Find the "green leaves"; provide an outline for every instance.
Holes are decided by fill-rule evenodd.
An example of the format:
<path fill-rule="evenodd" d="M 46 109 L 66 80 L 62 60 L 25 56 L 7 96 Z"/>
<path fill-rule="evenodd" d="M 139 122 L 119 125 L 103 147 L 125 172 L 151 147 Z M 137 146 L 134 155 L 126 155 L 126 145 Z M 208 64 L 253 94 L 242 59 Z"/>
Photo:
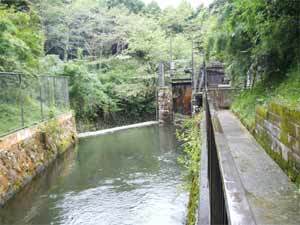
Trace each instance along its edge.
<path fill-rule="evenodd" d="M 42 46 L 43 40 L 43 36 L 39 28 L 38 21 L 34 12 L 16 12 L 14 9 L 0 8 L 0 55 L 1 53 L 0 62 L 0 69 L 3 71 L 15 71 L 32 72 L 38 69 L 38 61 L 42 54 L 43 50 Z"/>
<path fill-rule="evenodd" d="M 232 76 L 239 76 L 243 77 L 252 68 L 256 72 L 263 74 L 264 77 L 268 78 L 272 76 L 283 77 L 293 63 L 300 63 L 299 53 L 300 51 L 300 40 L 299 31 L 297 23 L 299 14 L 293 7 L 297 8 L 296 1 L 272 1 L 256 0 L 250 1 L 235 0 L 228 1 L 224 4 L 215 4 L 215 10 L 210 13 L 210 18 L 217 18 L 217 23 L 209 23 L 209 28 L 208 33 L 209 38 L 206 43 L 206 47 L 210 57 L 214 57 L 225 61 L 227 65 L 231 65 Z M 217 3 L 222 1 L 218 0 Z"/>

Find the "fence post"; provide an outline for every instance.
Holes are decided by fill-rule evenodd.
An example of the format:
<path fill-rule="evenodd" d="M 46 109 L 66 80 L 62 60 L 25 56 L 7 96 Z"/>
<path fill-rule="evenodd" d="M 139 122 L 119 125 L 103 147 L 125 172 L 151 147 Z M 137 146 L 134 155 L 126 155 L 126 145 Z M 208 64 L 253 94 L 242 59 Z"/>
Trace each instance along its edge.
<path fill-rule="evenodd" d="M 65 88 L 66 92 L 65 90 L 66 99 L 65 100 L 66 106 L 69 110 L 70 106 L 70 102 L 69 93 L 69 88 L 68 90 L 69 84 L 68 85 L 69 81 L 67 78 L 64 78 Z"/>
<path fill-rule="evenodd" d="M 54 77 L 52 77 L 53 81 L 53 100 L 54 108 L 56 108 L 57 104 L 57 100 L 56 97 L 57 99 L 56 90 L 56 78 Z"/>
<path fill-rule="evenodd" d="M 23 127 L 25 126 L 24 115 L 24 103 L 22 93 L 22 79 L 21 74 L 18 74 L 19 80 L 19 96 L 20 104 L 20 108 L 21 126 Z"/>
<path fill-rule="evenodd" d="M 40 105 L 41 115 L 41 119 L 44 120 L 43 104 L 42 87 L 42 84 L 41 77 L 39 81 L 40 91 L 39 89 L 40 93 Z"/>

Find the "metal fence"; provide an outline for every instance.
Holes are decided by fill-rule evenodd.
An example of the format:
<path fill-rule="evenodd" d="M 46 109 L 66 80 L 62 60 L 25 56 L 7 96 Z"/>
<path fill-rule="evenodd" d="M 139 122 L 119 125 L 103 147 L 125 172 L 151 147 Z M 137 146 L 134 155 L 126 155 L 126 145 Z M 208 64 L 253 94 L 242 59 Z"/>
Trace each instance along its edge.
<path fill-rule="evenodd" d="M 49 119 L 66 111 L 69 110 L 68 77 L 58 76 L 44 76 L 34 77 L 18 73 L 12 73 L 0 72 L 0 137 L 14 131 L 34 124 L 41 121 Z"/>
<path fill-rule="evenodd" d="M 214 131 L 211 115 L 210 108 L 208 100 L 206 95 L 205 100 L 206 124 L 208 157 L 208 177 L 210 192 L 209 190 L 210 196 L 210 211 L 211 213 L 210 218 L 211 224 L 228 224 L 228 216 L 226 210 L 225 196 L 223 189 L 223 181 L 220 169 L 220 163 L 218 157 Z"/>

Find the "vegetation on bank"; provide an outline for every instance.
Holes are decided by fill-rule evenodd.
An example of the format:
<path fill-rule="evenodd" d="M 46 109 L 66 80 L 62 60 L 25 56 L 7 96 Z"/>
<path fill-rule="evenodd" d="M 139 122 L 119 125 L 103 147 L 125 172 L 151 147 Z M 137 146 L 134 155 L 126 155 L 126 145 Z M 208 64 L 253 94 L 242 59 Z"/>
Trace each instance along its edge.
<path fill-rule="evenodd" d="M 238 87 L 243 87 L 247 82 L 247 78 L 251 79 L 250 86 L 255 87 L 259 82 L 263 82 L 266 87 L 270 88 L 270 80 L 275 82 L 282 80 L 287 76 L 287 72 L 291 70 L 294 65 L 299 65 L 300 59 L 300 38 L 298 26 L 299 18 L 299 2 L 286 0 L 280 1 L 275 1 L 255 0 L 251 1 L 235 0 L 230 1 L 224 0 L 218 0 L 213 3 L 210 12 L 210 19 L 207 33 L 209 37 L 206 44 L 207 54 L 209 58 L 221 60 L 225 63 L 228 72 L 234 85 Z"/>
<path fill-rule="evenodd" d="M 285 78 L 278 80 L 271 80 L 259 83 L 254 87 L 250 89 L 247 89 L 237 94 L 232 106 L 232 110 L 236 113 L 247 127 L 251 130 L 253 130 L 255 125 L 255 111 L 257 106 L 262 106 L 266 107 L 270 102 L 275 102 L 294 110 L 300 110 L 300 67 L 295 67 L 288 72 Z"/>
<path fill-rule="evenodd" d="M 183 142 L 183 155 L 178 158 L 179 163 L 181 163 L 187 170 L 186 180 L 187 188 L 189 191 L 189 196 L 188 209 L 187 220 L 186 225 L 195 225 L 197 216 L 198 203 L 199 197 L 199 176 L 200 162 L 201 142 L 200 137 L 201 137 L 200 133 L 200 129 L 201 113 L 191 118 L 186 119 L 181 126 L 180 130 L 177 131 L 177 136 L 179 141 Z"/>

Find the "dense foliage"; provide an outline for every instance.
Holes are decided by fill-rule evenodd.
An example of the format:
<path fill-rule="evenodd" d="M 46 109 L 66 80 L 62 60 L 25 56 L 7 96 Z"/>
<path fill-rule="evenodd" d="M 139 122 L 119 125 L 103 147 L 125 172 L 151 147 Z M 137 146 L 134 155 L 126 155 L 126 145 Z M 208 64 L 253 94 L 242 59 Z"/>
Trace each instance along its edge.
<path fill-rule="evenodd" d="M 183 143 L 184 154 L 178 159 L 181 164 L 186 168 L 188 172 L 186 177 L 187 181 L 187 185 L 190 193 L 188 206 L 187 225 L 195 225 L 196 223 L 198 205 L 199 193 L 199 181 L 200 159 L 201 145 L 200 136 L 200 127 L 201 113 L 191 118 L 189 118 L 184 121 L 181 127 L 177 132 L 177 137 Z"/>
<path fill-rule="evenodd" d="M 191 26 L 190 21 L 195 20 L 198 14 L 187 2 L 183 1 L 177 9 L 169 8 L 161 10 L 155 1 L 147 5 L 139 0 L 112 1 L 108 0 L 78 0 L 70 1 L 48 0 L 32 0 L 28 1 L 1 1 L 0 17 L 1 23 L 0 44 L 0 71 L 17 71 L 25 73 L 43 75 L 64 75 L 69 77 L 71 103 L 80 124 L 97 124 L 101 126 L 108 126 L 107 121 L 114 123 L 118 120 L 134 118 L 141 120 L 155 116 L 155 91 L 157 67 L 159 62 L 166 62 L 170 60 L 170 37 L 172 37 L 172 58 L 180 67 L 189 66 L 191 59 Z M 176 73 L 183 75 L 183 69 Z M 91 127 L 83 127 L 81 129 L 94 129 Z M 192 26 L 197 26 L 194 22 Z"/>
<path fill-rule="evenodd" d="M 233 106 L 233 110 L 241 117 L 248 127 L 253 127 L 255 116 L 255 105 L 263 105 L 275 99 L 290 107 L 299 108 L 300 102 L 300 43 L 300 29 L 299 25 L 300 5 L 300 1 L 290 0 L 277 1 L 255 0 L 251 1 L 233 0 L 217 0 L 210 6 L 209 13 L 209 18 L 205 22 L 204 34 L 208 37 L 204 39 L 204 45 L 207 57 L 211 60 L 216 59 L 224 62 L 233 85 L 239 89 L 246 87 L 246 86 L 251 88 L 239 92 Z"/>
<path fill-rule="evenodd" d="M 279 99 L 286 104 L 296 107 L 299 103 L 300 96 L 296 90 L 300 87 L 299 80 L 300 43 L 299 18 L 299 2 L 292 0 L 276 1 L 256 0 L 252 1 L 232 0 L 215 0 L 208 8 L 200 7 L 195 10 L 185 0 L 176 8 L 169 7 L 162 10 L 154 1 L 146 5 L 140 0 L 82 0 L 66 1 L 52 0 L 6 1 L 2 0 L 0 11 L 0 71 L 18 71 L 29 74 L 67 75 L 70 79 L 70 87 L 71 105 L 79 119 L 89 123 L 107 119 L 115 120 L 117 114 L 137 118 L 143 115 L 155 115 L 155 78 L 159 61 L 167 62 L 172 58 L 177 64 L 176 75 L 183 75 L 183 67 L 190 66 L 192 41 L 194 41 L 194 52 L 205 53 L 207 60 L 218 60 L 224 62 L 229 75 L 234 86 L 243 87 L 247 84 L 253 88 L 242 93 L 234 105 L 235 110 L 248 120 L 253 120 L 254 108 L 246 107 L 252 104 L 263 104 L 273 97 Z M 199 64 L 199 53 L 195 61 Z M 169 68 L 166 62 L 166 71 Z"/>
<path fill-rule="evenodd" d="M 220 59 L 226 63 L 228 70 L 234 81 L 245 82 L 246 75 L 250 74 L 254 82 L 260 78 L 260 80 L 283 78 L 292 65 L 299 64 L 300 60 L 300 41 L 299 18 L 300 8 L 299 1 L 288 0 L 280 1 L 274 1 L 256 0 L 250 1 L 232 0 L 230 1 L 218 0 L 211 6 L 210 13 L 211 20 L 209 23 L 207 44 L 208 54 L 209 57 Z"/>
<path fill-rule="evenodd" d="M 255 105 L 263 105 L 267 104 L 272 101 L 275 101 L 292 109 L 300 110 L 300 98 L 299 94 L 300 84 L 300 69 L 294 68 L 287 73 L 287 78 L 283 81 L 269 81 L 261 82 L 251 89 L 245 90 L 239 93 L 238 93 L 232 106 L 232 110 L 237 113 L 244 123 L 250 129 L 254 129 L 255 121 Z"/>
<path fill-rule="evenodd" d="M 12 8 L 0 7 L 0 71 L 21 71 L 29 73 L 34 72 L 38 69 L 39 65 L 39 57 L 41 57 L 43 52 L 43 35 L 41 30 L 38 16 L 32 11 L 27 12 L 17 11 Z"/>

